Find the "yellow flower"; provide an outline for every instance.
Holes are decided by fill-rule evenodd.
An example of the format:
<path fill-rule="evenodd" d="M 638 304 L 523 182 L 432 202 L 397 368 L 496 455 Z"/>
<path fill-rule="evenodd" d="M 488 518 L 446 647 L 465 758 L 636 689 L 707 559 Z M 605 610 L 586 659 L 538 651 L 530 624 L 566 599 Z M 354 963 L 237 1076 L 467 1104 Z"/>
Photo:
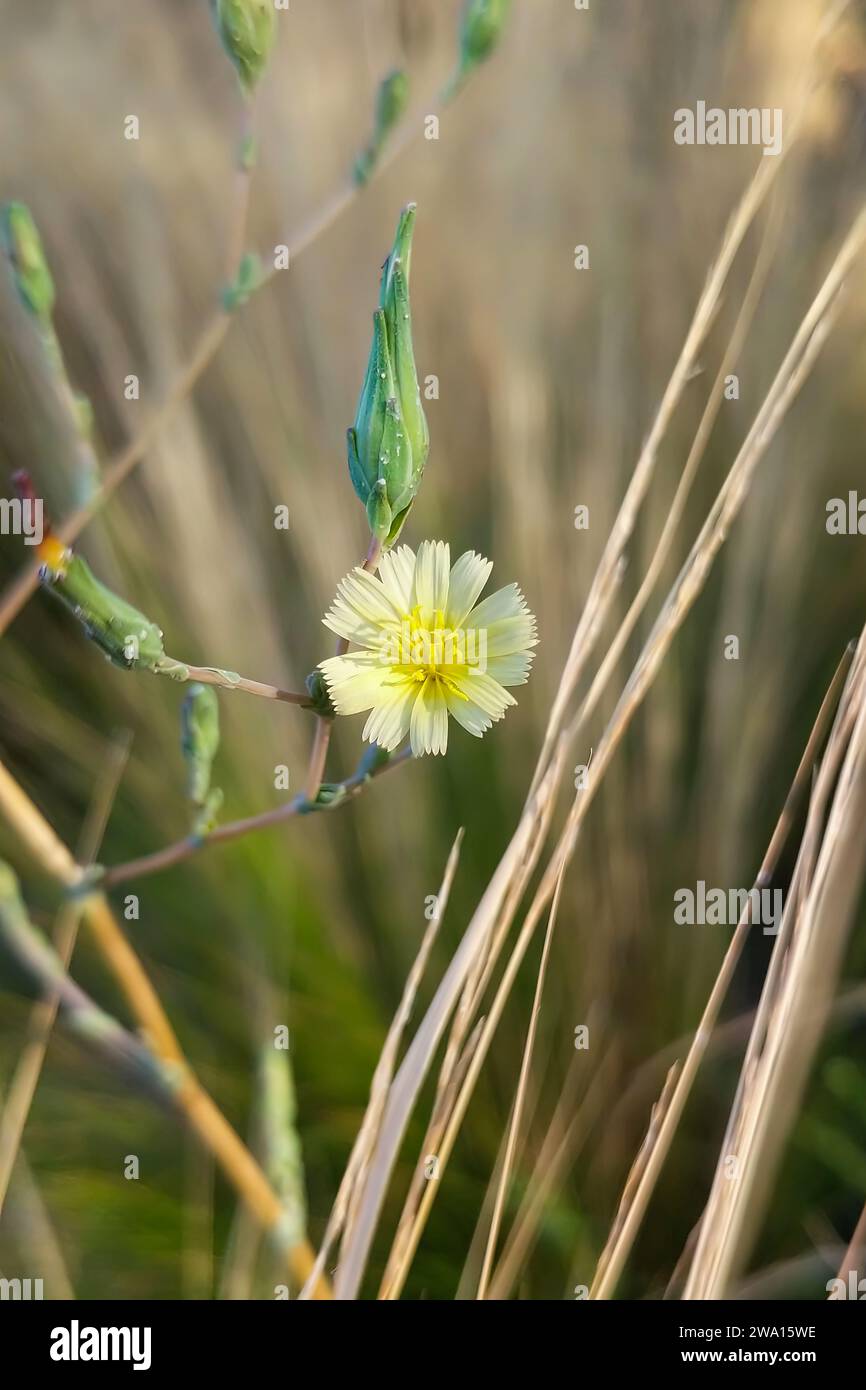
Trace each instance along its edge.
<path fill-rule="evenodd" d="M 505 687 L 526 683 L 536 643 L 536 623 L 516 583 L 506 586 L 478 603 L 493 564 L 470 550 L 451 566 L 447 543 L 427 541 L 415 553 L 405 544 L 383 555 L 377 576 L 358 567 L 341 582 L 333 605 L 323 621 L 328 628 L 357 649 L 319 663 L 334 707 L 340 715 L 370 711 L 362 737 L 391 752 L 409 734 L 413 755 L 446 753 L 449 713 L 468 732 L 479 737 L 516 702 Z"/>

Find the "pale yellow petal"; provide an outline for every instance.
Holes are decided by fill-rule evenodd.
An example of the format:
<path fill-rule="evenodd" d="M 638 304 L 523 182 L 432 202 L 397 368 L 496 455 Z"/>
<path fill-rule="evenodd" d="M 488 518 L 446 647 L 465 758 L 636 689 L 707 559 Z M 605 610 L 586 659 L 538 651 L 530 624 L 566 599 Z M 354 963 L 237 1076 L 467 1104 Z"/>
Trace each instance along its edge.
<path fill-rule="evenodd" d="M 444 754 L 447 748 L 448 726 L 448 710 L 443 690 L 439 682 L 429 678 L 420 688 L 412 709 L 410 725 L 410 737 L 413 756 L 427 754 Z"/>
<path fill-rule="evenodd" d="M 534 656 L 533 651 L 522 651 L 503 656 L 497 656 L 487 660 L 486 673 L 502 686 L 512 686 L 524 684 L 528 678 Z"/>
<path fill-rule="evenodd" d="M 418 684 L 410 679 L 405 679 L 392 683 L 386 683 L 381 687 L 379 699 L 366 721 L 362 736 L 366 741 L 374 742 L 387 751 L 393 751 L 403 741 L 409 730 L 412 709 L 419 689 Z"/>
<path fill-rule="evenodd" d="M 517 584 L 513 583 L 493 592 L 469 613 L 469 621 L 476 625 L 490 625 L 495 622 L 528 613 L 527 604 Z"/>
<path fill-rule="evenodd" d="M 415 554 L 408 545 L 402 545 L 384 554 L 380 559 L 378 573 L 389 598 L 402 614 L 408 614 L 411 607 L 412 586 L 416 561 Z"/>
<path fill-rule="evenodd" d="M 319 668 L 323 673 L 331 700 L 340 715 L 356 714 L 371 709 L 377 702 L 384 681 L 390 672 L 375 655 L 359 654 L 331 657 L 319 663 Z"/>
<path fill-rule="evenodd" d="M 529 609 L 517 585 L 511 584 L 495 592 L 472 610 L 465 621 L 467 630 L 485 633 L 487 661 L 495 657 L 506 656 L 529 649 L 538 643 L 536 619 Z"/>
<path fill-rule="evenodd" d="M 381 643 L 382 632 L 398 630 L 400 617 L 381 580 L 361 569 L 357 568 L 340 582 L 334 603 L 323 621 L 324 625 L 341 637 L 359 646 L 378 647 Z"/>
<path fill-rule="evenodd" d="M 476 705 L 494 720 L 500 719 L 508 707 L 516 704 L 516 700 L 494 679 L 489 674 L 471 671 L 465 675 L 453 674 L 451 678 L 459 693 L 465 695 L 468 701 Z"/>
<path fill-rule="evenodd" d="M 493 563 L 473 551 L 466 551 L 455 563 L 450 571 L 447 617 L 447 626 L 453 629 L 460 628 L 473 607 L 486 584 L 493 567 Z"/>
<path fill-rule="evenodd" d="M 437 611 L 445 611 L 447 607 L 450 569 L 450 550 L 448 544 L 440 541 L 425 541 L 419 547 L 415 568 L 411 601 L 412 607 L 418 606 L 423 626 L 433 627 Z"/>
<path fill-rule="evenodd" d="M 338 593 L 348 605 L 371 623 L 383 623 L 398 621 L 403 614 L 390 598 L 382 581 L 379 577 L 357 567 L 342 580 L 338 588 Z"/>
<path fill-rule="evenodd" d="M 460 725 L 472 735 L 479 738 L 492 726 L 492 720 L 484 711 L 470 701 L 461 699 L 449 691 L 445 695 L 447 707 L 450 713 Z"/>

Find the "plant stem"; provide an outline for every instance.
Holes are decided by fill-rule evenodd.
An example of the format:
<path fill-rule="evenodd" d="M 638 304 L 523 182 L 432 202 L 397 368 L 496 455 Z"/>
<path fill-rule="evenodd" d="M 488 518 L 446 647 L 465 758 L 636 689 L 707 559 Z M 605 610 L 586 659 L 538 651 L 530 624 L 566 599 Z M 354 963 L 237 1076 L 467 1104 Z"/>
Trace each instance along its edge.
<path fill-rule="evenodd" d="M 379 768 L 360 777 L 357 773 L 335 786 L 335 795 L 325 803 L 312 802 L 303 794 L 272 810 L 222 825 L 204 835 L 192 835 L 153 853 L 108 869 L 98 881 L 98 887 L 107 890 L 131 879 L 152 875 L 185 861 L 211 845 L 235 840 L 251 832 L 280 824 L 296 816 L 337 809 L 361 793 L 368 783 L 388 770 L 411 759 L 411 749 L 407 747 Z"/>
<path fill-rule="evenodd" d="M 322 783 L 331 735 L 332 719 L 319 716 L 317 722 L 310 758 L 304 783 L 304 797 L 307 802 L 314 802 Z M 373 535 L 361 568 L 373 574 L 379 562 L 382 550 L 381 542 Z M 348 649 L 349 641 L 341 637 L 336 644 L 336 655 L 343 655 Z"/>
<path fill-rule="evenodd" d="M 194 666 L 165 656 L 166 668 L 161 673 L 177 679 L 189 680 L 230 690 L 239 690 L 262 698 L 276 700 L 309 708 L 312 704 L 308 693 L 289 691 L 273 685 L 245 678 L 232 671 L 219 668 Z"/>

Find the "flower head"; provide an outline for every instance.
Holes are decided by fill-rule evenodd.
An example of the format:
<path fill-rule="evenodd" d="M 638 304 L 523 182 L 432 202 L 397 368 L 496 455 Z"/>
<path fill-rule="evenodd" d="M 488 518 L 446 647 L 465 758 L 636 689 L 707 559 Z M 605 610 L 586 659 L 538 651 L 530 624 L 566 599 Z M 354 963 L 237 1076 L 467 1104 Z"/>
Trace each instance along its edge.
<path fill-rule="evenodd" d="M 413 755 L 446 752 L 449 715 L 478 738 L 516 702 L 506 688 L 526 683 L 537 641 L 536 623 L 517 585 L 512 583 L 479 602 L 493 564 L 470 550 L 451 565 L 449 545 L 427 540 L 416 554 L 405 544 L 383 555 L 377 576 L 357 568 L 340 583 L 335 600 L 323 623 L 357 649 L 319 663 L 338 715 L 370 711 L 362 736 L 390 752 L 409 734 Z"/>

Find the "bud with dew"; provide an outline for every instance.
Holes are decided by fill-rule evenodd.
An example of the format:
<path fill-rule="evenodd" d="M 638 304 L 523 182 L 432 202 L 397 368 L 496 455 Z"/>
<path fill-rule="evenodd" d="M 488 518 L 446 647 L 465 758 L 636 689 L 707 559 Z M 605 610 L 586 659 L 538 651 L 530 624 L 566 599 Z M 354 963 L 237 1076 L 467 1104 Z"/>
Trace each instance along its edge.
<path fill-rule="evenodd" d="M 43 584 L 78 620 L 88 638 L 96 644 L 113 664 L 124 669 L 161 672 L 172 664 L 165 655 L 162 631 L 138 610 L 114 593 L 95 577 L 88 564 L 55 534 L 46 519 L 43 528 L 43 537 L 36 551 L 40 566 L 40 578 Z M 30 477 L 23 471 L 14 474 L 15 486 L 22 499 L 33 499 L 35 495 Z"/>
<path fill-rule="evenodd" d="M 395 543 L 416 495 L 429 451 L 429 435 L 421 399 L 413 348 L 409 284 L 412 239 L 416 207 L 410 203 L 401 214 L 394 243 L 382 271 L 380 302 L 374 316 L 373 341 L 353 427 L 348 430 L 348 459 L 351 481 L 366 509 L 372 534 L 385 546 Z"/>

